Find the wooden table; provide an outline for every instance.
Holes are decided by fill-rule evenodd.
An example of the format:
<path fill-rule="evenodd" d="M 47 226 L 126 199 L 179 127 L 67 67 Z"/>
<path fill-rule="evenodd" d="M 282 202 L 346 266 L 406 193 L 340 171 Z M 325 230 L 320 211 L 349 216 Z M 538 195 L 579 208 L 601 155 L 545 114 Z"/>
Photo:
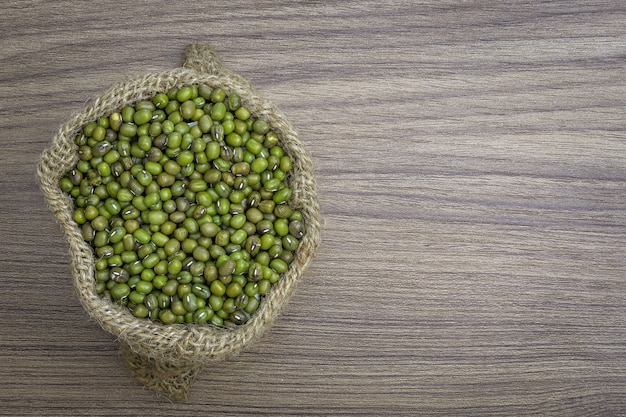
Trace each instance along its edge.
<path fill-rule="evenodd" d="M 89 415 L 481 415 L 626 415 L 626 7 L 619 1 L 567 1 L 293 2 L 289 1 L 167 2 L 32 2 L 5 0 L 0 15 L 0 273 L 3 281 L 0 308 L 0 414 L 14 416 Z M 324 220 L 322 246 L 283 315 L 264 337 L 232 360 L 218 364 L 197 379 L 186 402 L 166 402 L 128 376 L 114 339 L 86 316 L 71 286 L 66 243 L 38 188 L 34 166 L 62 122 L 113 85 L 129 77 L 178 67 L 186 44 L 208 40 L 225 63 L 252 82 L 264 97 L 279 107 L 297 129 L 314 162 Z"/>

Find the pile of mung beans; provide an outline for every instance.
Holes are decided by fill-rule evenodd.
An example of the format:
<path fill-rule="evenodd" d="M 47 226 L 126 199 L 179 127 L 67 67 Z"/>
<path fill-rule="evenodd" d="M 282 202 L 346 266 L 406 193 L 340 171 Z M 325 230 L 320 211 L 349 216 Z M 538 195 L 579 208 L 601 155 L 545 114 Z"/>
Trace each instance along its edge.
<path fill-rule="evenodd" d="M 263 297 L 288 269 L 304 231 L 302 213 L 290 205 L 292 192 L 286 181 L 292 167 L 292 161 L 279 144 L 278 136 L 263 119 L 252 117 L 238 95 L 218 87 L 185 85 L 156 94 L 151 100 L 143 100 L 86 125 L 76 137 L 79 161 L 60 181 L 60 188 L 73 197 L 75 204 L 73 217 L 94 252 L 96 293 L 128 308 L 134 316 L 164 323 L 207 323 L 222 327 L 231 327 L 245 323 L 256 311 Z"/>

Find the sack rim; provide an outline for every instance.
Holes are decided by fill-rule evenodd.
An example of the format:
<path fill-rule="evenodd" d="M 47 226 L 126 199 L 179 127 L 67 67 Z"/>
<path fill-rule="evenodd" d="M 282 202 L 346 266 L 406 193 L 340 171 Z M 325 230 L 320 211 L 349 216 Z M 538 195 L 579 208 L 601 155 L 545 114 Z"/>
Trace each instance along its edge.
<path fill-rule="evenodd" d="M 289 300 L 319 244 L 320 234 L 320 210 L 311 160 L 296 132 L 277 108 L 260 97 L 251 87 L 235 74 L 207 74 L 191 68 L 178 68 L 173 70 L 133 77 L 112 87 L 72 117 L 60 127 L 50 146 L 42 153 L 37 169 L 41 189 L 51 210 L 62 228 L 68 244 L 73 283 L 82 305 L 91 317 L 107 331 L 129 345 L 132 350 L 152 357 L 175 361 L 184 356 L 187 363 L 203 363 L 208 359 L 222 359 L 238 351 L 272 324 Z M 72 219 L 72 199 L 59 188 L 58 181 L 78 161 L 78 148 L 72 141 L 85 124 L 120 110 L 125 105 L 152 97 L 157 93 L 176 86 L 201 84 L 224 88 L 229 93 L 237 93 L 253 116 L 267 121 L 278 134 L 281 145 L 294 161 L 294 171 L 292 176 L 295 206 L 303 211 L 306 234 L 302 239 L 295 260 L 263 300 L 257 311 L 248 322 L 233 329 L 220 328 L 210 325 L 178 324 L 168 325 L 134 317 L 126 308 L 104 299 L 95 293 L 95 263 L 92 249 L 82 238 L 78 226 Z"/>

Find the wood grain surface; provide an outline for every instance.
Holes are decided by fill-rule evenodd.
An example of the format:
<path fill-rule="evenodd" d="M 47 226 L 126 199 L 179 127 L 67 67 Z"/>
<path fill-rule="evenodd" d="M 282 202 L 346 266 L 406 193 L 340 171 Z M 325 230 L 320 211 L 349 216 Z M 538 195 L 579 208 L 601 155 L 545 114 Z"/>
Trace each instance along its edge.
<path fill-rule="evenodd" d="M 242 1 L 214 2 L 8 1 L 0 6 L 0 388 L 0 416 L 333 415 L 467 415 L 626 416 L 626 6 L 621 1 Z M 324 220 L 321 248 L 282 317 L 262 339 L 231 360 L 216 365 L 198 378 L 186 402 L 165 402 L 127 375 L 115 340 L 87 318 L 71 286 L 66 243 L 37 186 L 34 165 L 62 122 L 114 84 L 136 75 L 178 67 L 186 44 L 207 40 L 226 64 L 252 82 L 266 99 L 279 106 L 297 129 L 314 162 Z"/>

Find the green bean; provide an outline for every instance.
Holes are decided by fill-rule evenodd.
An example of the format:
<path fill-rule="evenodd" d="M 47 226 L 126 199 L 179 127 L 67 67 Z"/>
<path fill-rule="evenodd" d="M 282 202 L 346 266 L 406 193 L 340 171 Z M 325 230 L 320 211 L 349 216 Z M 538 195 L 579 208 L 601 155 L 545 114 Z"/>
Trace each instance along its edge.
<path fill-rule="evenodd" d="M 259 304 L 259 300 L 258 299 L 254 297 L 250 297 L 246 306 L 245 305 L 245 310 L 249 315 L 254 314 L 258 308 Z"/>
<path fill-rule="evenodd" d="M 187 120 L 192 119 L 196 109 L 196 106 L 193 100 L 188 100 L 184 102 L 183 102 L 180 107 L 180 111 L 182 118 Z"/>
<path fill-rule="evenodd" d="M 143 244 L 148 243 L 151 239 L 151 237 L 149 233 L 143 229 L 137 229 L 133 234 L 133 235 L 137 241 L 138 242 Z"/>
<path fill-rule="evenodd" d="M 157 253 L 151 253 L 142 260 L 142 265 L 146 268 L 152 268 L 157 265 L 160 259 Z"/>
<path fill-rule="evenodd" d="M 95 141 L 99 142 L 105 139 L 106 129 L 102 126 L 97 126 L 91 131 L 91 136 Z"/>
<path fill-rule="evenodd" d="M 279 158 L 274 155 L 270 155 L 267 159 L 268 161 L 268 165 L 267 170 L 273 172 L 277 170 L 279 166 L 280 160 Z M 281 180 L 283 179 L 278 179 Z"/>
<path fill-rule="evenodd" d="M 221 102 L 219 102 L 214 104 L 211 110 L 211 114 L 210 115 L 212 120 L 216 121 L 220 121 L 223 120 L 226 115 L 227 109 L 225 104 Z"/>
<path fill-rule="evenodd" d="M 283 218 L 287 219 L 290 218 L 293 213 L 293 209 L 287 204 L 282 203 L 284 204 L 279 204 L 274 207 L 273 214 L 278 218 Z"/>
<path fill-rule="evenodd" d="M 169 99 L 167 95 L 163 93 L 159 93 L 155 95 L 155 96 L 152 100 L 152 101 L 157 109 L 162 109 L 166 107 L 169 101 Z"/>
<path fill-rule="evenodd" d="M 232 131 L 235 128 L 233 127 L 226 137 L 225 140 L 228 145 L 232 147 L 238 147 L 243 145 L 243 140 L 242 136 Z"/>
<path fill-rule="evenodd" d="M 156 246 L 150 241 L 147 242 L 142 244 L 138 246 L 137 251 L 138 257 L 142 259 L 155 252 Z M 138 229 L 141 230 L 145 231 L 145 229 Z M 136 237 L 136 234 L 134 234 L 134 237 Z M 150 237 L 149 233 L 147 237 Z"/>
<path fill-rule="evenodd" d="M 226 298 L 222 306 L 222 309 L 224 316 L 223 318 L 226 318 L 232 313 L 237 310 L 236 309 L 235 300 L 232 298 Z"/>
<path fill-rule="evenodd" d="M 164 309 L 159 312 L 159 320 L 165 324 L 172 324 L 176 322 L 176 317 L 173 312 L 169 309 Z"/>
<path fill-rule="evenodd" d="M 138 304 L 143 304 L 145 298 L 145 294 L 140 293 L 136 291 L 131 291 L 128 297 L 128 300 L 133 303 L 137 305 Z"/>
<path fill-rule="evenodd" d="M 264 251 L 266 251 L 270 249 L 274 244 L 274 236 L 268 233 L 263 235 L 260 238 L 260 249 Z"/>
<path fill-rule="evenodd" d="M 142 125 L 148 123 L 152 118 L 152 110 L 147 108 L 141 108 L 135 112 L 133 116 L 133 120 L 136 125 Z"/>
<path fill-rule="evenodd" d="M 288 234 L 282 238 L 282 245 L 285 251 L 295 251 L 298 247 L 299 243 L 298 239 L 294 236 L 290 234 Z"/>
<path fill-rule="evenodd" d="M 289 224 L 288 220 L 283 218 L 278 218 L 274 223 L 274 229 L 278 235 L 282 237 L 287 235 L 289 232 Z"/>
<path fill-rule="evenodd" d="M 264 121 L 259 119 L 254 121 L 252 128 L 254 132 L 263 135 L 269 132 L 269 126 L 267 122 Z"/>
<path fill-rule="evenodd" d="M 197 221 L 198 225 L 201 223 L 199 221 L 205 217 L 207 213 L 207 208 L 203 206 L 198 204 L 194 206 L 196 207 L 192 207 L 191 212 L 193 219 Z"/>
<path fill-rule="evenodd" d="M 131 138 L 136 135 L 137 131 L 137 127 L 134 123 L 126 122 L 128 123 L 123 123 L 120 128 L 120 135 L 122 135 L 126 137 Z"/>
<path fill-rule="evenodd" d="M 205 106 L 206 102 L 206 99 L 203 97 L 196 94 L 198 93 L 194 93 L 195 96 L 192 99 L 196 108 L 197 109 L 201 109 Z"/>
<path fill-rule="evenodd" d="M 260 157 L 262 158 L 257 158 L 251 163 L 250 167 L 251 171 L 255 172 L 256 173 L 264 173 L 268 166 L 268 162 L 267 159 Z"/>
<path fill-rule="evenodd" d="M 176 100 L 181 103 L 191 99 L 193 91 L 191 86 L 184 86 L 177 91 L 176 96 Z"/>
<path fill-rule="evenodd" d="M 189 312 L 195 312 L 198 308 L 199 307 L 198 300 L 195 294 L 193 293 L 188 293 L 186 294 L 185 294 L 182 300 L 185 310 Z"/>
<path fill-rule="evenodd" d="M 128 296 L 130 293 L 130 287 L 125 283 L 119 283 L 112 288 L 111 289 L 111 294 L 114 298 L 118 300 Z"/>
<path fill-rule="evenodd" d="M 96 257 L 96 293 L 129 308 L 135 317 L 160 321 L 165 324 L 188 323 L 232 326 L 245 323 L 294 259 L 305 230 L 303 215 L 289 204 L 294 193 L 286 183 L 295 162 L 279 144 L 278 136 L 267 121 L 253 116 L 240 97 L 219 87 L 185 85 L 161 92 L 86 124 L 74 141 L 78 150 L 78 162 L 59 182 L 60 189 L 75 199 L 74 221 L 80 225 L 82 238 L 92 246 Z"/>
<path fill-rule="evenodd" d="M 188 284 L 192 285 L 205 283 L 206 281 L 202 275 L 206 264 L 203 262 L 194 260 L 194 261 L 189 267 L 188 271 L 190 278 Z"/>
<path fill-rule="evenodd" d="M 221 102 L 225 100 L 226 96 L 226 92 L 223 88 L 219 87 L 217 87 L 211 92 L 210 99 L 215 103 Z"/>
<path fill-rule="evenodd" d="M 161 225 L 167 221 L 168 217 L 167 213 L 157 210 L 153 210 L 149 212 L 148 213 L 148 220 L 149 224 L 156 225 Z"/>
<path fill-rule="evenodd" d="M 212 295 L 209 299 L 209 302 L 215 310 L 216 310 L 220 309 L 215 305 L 215 301 L 212 297 L 220 297 L 224 295 L 226 291 L 226 288 L 222 282 L 218 280 L 216 280 L 211 282 L 210 287 L 210 288 Z M 221 304 L 220 307 L 221 309 Z"/>
<path fill-rule="evenodd" d="M 271 282 L 267 279 L 261 279 L 258 283 L 258 292 L 261 296 L 266 295 L 269 291 L 271 287 Z"/>
<path fill-rule="evenodd" d="M 212 91 L 211 87 L 205 84 L 203 84 L 198 87 L 198 94 L 206 100 L 210 100 Z"/>
<path fill-rule="evenodd" d="M 184 305 L 180 299 L 176 298 L 174 299 L 173 299 L 170 305 L 170 308 L 171 312 L 177 316 L 181 316 L 187 313 L 187 311 L 184 306 Z"/>
<path fill-rule="evenodd" d="M 155 243 L 158 247 L 164 247 L 167 243 L 169 241 L 169 237 L 163 233 L 158 231 L 157 231 L 153 233 L 152 234 L 151 241 Z"/>
<path fill-rule="evenodd" d="M 99 214 L 99 211 L 97 207 L 93 205 L 87 205 L 84 209 L 84 216 L 86 220 L 92 220 L 96 218 Z"/>
<path fill-rule="evenodd" d="M 138 318 L 145 318 L 149 316 L 149 311 L 145 306 L 144 304 L 140 303 L 135 306 L 133 310 L 133 315 Z"/>
<path fill-rule="evenodd" d="M 196 240 L 189 238 L 185 238 L 181 243 L 181 249 L 186 253 L 193 253 L 193 251 L 197 248 L 198 244 Z"/>
<path fill-rule="evenodd" d="M 120 113 L 119 112 L 115 112 L 110 115 L 108 119 L 109 119 L 109 126 L 112 130 L 116 132 L 119 131 L 122 121 L 122 117 Z"/>
<path fill-rule="evenodd" d="M 250 111 L 245 107 L 240 107 L 235 110 L 235 116 L 240 120 L 245 121 L 249 119 L 250 117 Z"/>
<path fill-rule="evenodd" d="M 200 308 L 193 313 L 193 322 L 197 324 L 203 324 L 205 323 L 212 318 L 214 312 L 212 309 L 205 307 L 201 308 Z"/>
<path fill-rule="evenodd" d="M 271 148 L 278 145 L 279 139 L 278 141 L 278 137 L 276 133 L 272 131 L 270 131 L 266 134 L 265 138 L 264 143 L 267 148 Z"/>
<path fill-rule="evenodd" d="M 206 300 L 210 297 L 211 293 L 211 292 L 208 286 L 203 284 L 194 284 L 192 287 L 192 291 L 196 296 L 197 297 Z"/>
<path fill-rule="evenodd" d="M 115 149 L 110 149 L 103 157 L 103 161 L 111 165 L 119 161 L 119 160 L 121 156 L 119 152 Z"/>
<path fill-rule="evenodd" d="M 292 192 L 290 188 L 289 187 L 285 187 L 275 192 L 272 198 L 276 204 L 286 203 L 291 197 L 292 196 Z"/>
<path fill-rule="evenodd" d="M 240 245 L 244 243 L 248 236 L 246 231 L 242 229 L 240 229 L 236 231 L 231 235 L 230 240 L 231 242 L 237 245 Z"/>
<path fill-rule="evenodd" d="M 204 262 L 210 260 L 210 253 L 208 249 L 202 246 L 197 246 L 193 249 L 192 253 L 194 258 L 199 261 Z"/>

